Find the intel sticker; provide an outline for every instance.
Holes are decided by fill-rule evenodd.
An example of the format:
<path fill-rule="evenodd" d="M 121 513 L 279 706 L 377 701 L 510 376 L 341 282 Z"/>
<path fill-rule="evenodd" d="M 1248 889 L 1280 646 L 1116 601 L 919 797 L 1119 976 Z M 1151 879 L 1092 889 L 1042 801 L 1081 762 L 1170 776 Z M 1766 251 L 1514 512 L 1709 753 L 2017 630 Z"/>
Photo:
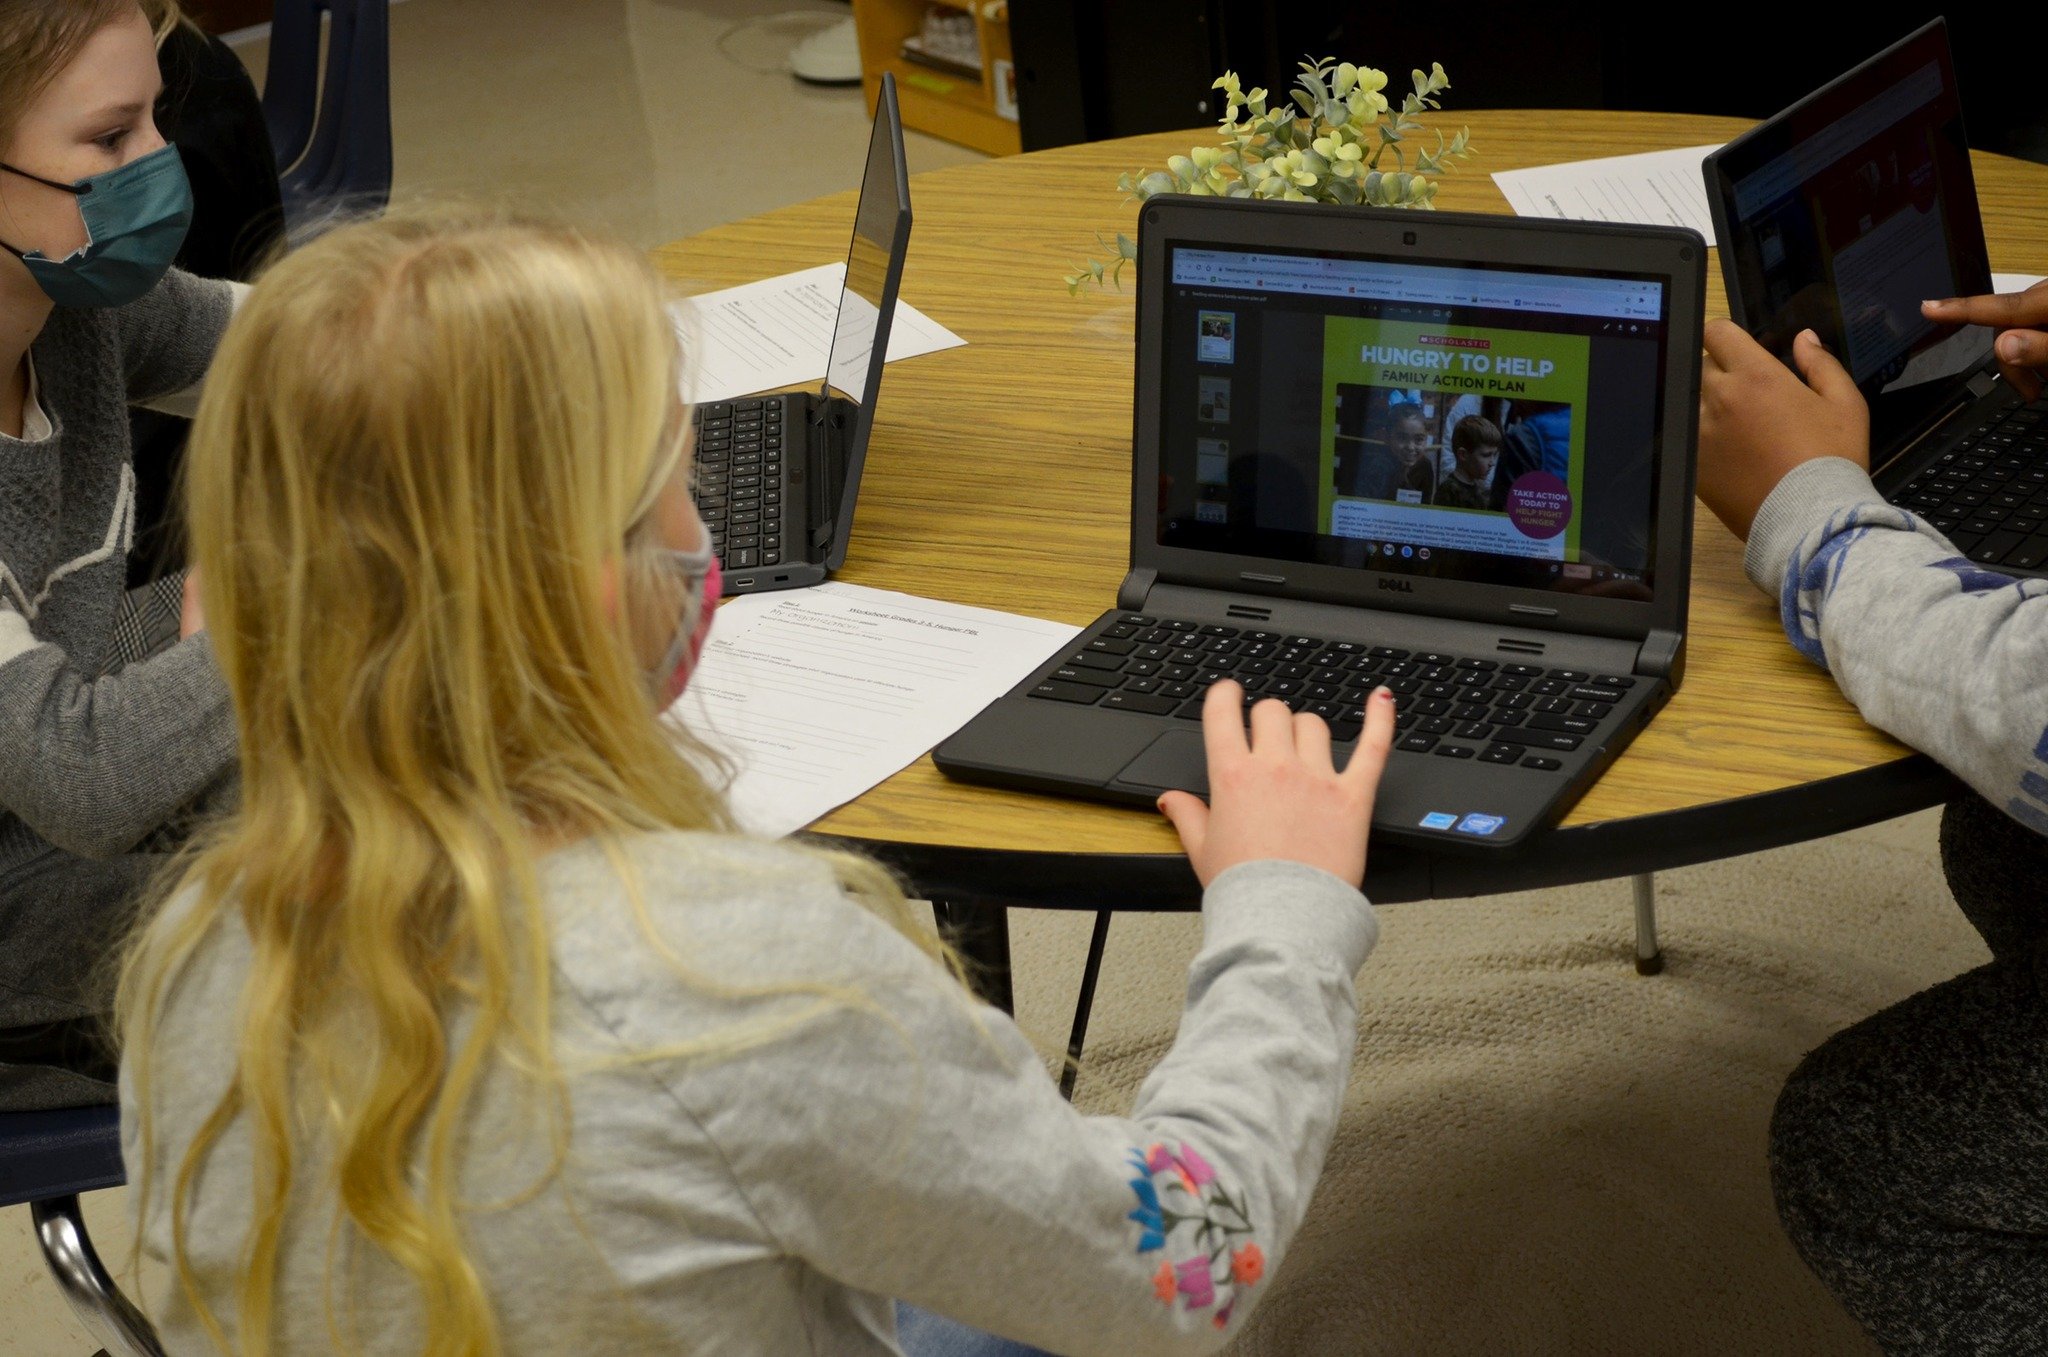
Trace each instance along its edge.
<path fill-rule="evenodd" d="M 1450 813 L 1434 812 L 1425 815 L 1419 823 L 1421 828 L 1433 830 L 1449 830 L 1458 820 L 1457 815 Z"/>
<path fill-rule="evenodd" d="M 1505 825 L 1504 817 L 1479 814 L 1469 814 L 1456 824 L 1456 831 L 1464 833 L 1489 837 Z"/>

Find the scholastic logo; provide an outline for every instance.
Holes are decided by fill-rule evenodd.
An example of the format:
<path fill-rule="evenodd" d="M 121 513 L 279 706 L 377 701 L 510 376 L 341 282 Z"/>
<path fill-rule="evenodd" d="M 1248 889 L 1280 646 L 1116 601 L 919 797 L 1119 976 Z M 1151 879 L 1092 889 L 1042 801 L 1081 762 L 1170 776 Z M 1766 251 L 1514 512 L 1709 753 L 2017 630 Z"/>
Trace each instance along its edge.
<path fill-rule="evenodd" d="M 1479 337 L 1470 337 L 1422 334 L 1417 336 L 1416 342 L 1421 345 L 1482 350 L 1489 350 L 1492 346 L 1490 339 Z"/>

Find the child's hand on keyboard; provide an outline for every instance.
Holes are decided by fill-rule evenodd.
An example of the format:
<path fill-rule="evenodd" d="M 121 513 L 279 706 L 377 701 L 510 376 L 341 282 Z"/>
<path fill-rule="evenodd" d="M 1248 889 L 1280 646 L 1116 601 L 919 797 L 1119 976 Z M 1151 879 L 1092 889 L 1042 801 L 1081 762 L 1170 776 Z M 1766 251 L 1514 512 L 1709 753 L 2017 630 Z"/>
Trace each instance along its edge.
<path fill-rule="evenodd" d="M 1779 481 L 1799 464 L 1821 457 L 1841 457 L 1867 468 L 1869 455 L 1869 409 L 1849 373 L 1811 330 L 1800 332 L 1793 345 L 1797 376 L 1733 322 L 1718 319 L 1706 326 L 1699 415 L 1698 496 L 1737 536 L 1746 540 L 1758 510 Z"/>
<path fill-rule="evenodd" d="M 2000 330 L 1993 347 L 2003 375 L 2027 402 L 2038 400 L 2048 379 L 2048 279 L 2020 293 L 1988 295 L 1922 302 L 1924 316 L 1941 323 L 1980 325 Z"/>
<path fill-rule="evenodd" d="M 1214 682 L 1206 693 L 1203 723 L 1210 789 L 1210 804 L 1185 791 L 1170 791 L 1160 798 L 1159 808 L 1172 822 L 1204 887 L 1229 867 L 1245 862 L 1275 858 L 1303 862 L 1356 885 L 1364 879 L 1367 839 L 1375 793 L 1390 749 L 1395 715 L 1392 693 L 1377 687 L 1365 703 L 1364 726 L 1347 767 L 1340 773 L 1334 767 L 1330 729 L 1320 716 L 1292 713 L 1280 700 L 1262 700 L 1250 709 L 1248 738 L 1243 715 L 1243 692 L 1238 682 Z"/>

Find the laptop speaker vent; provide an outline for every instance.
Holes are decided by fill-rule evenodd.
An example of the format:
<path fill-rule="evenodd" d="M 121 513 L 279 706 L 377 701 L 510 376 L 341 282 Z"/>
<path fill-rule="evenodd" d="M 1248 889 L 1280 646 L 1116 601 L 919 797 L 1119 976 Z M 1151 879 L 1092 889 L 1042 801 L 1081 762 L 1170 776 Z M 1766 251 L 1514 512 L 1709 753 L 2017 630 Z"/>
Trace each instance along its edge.
<path fill-rule="evenodd" d="M 1232 604 L 1227 609 L 1227 616 L 1234 619 L 1258 621 L 1262 622 L 1271 620 L 1272 609 Z"/>
<path fill-rule="evenodd" d="M 1515 639 L 1501 638 L 1497 643 L 1497 650 L 1501 652 L 1531 655 L 1542 655 L 1546 648 L 1544 643 Z"/>

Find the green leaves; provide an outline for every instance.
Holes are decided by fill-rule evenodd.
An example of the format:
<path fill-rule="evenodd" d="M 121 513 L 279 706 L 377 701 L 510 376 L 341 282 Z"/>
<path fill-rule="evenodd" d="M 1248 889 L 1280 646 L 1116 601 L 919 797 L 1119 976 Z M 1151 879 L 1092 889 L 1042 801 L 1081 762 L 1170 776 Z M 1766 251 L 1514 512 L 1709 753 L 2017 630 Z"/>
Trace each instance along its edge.
<path fill-rule="evenodd" d="M 1135 260 L 1137 253 L 1135 241 L 1127 234 L 1119 232 L 1115 236 L 1113 261 L 1106 263 L 1092 258 L 1084 261 L 1077 272 L 1062 276 L 1071 297 L 1079 294 L 1083 287 L 1091 283 L 1099 289 L 1103 286 L 1106 278 L 1110 284 L 1120 289 L 1122 269 L 1127 262 Z M 1097 244 L 1107 250 L 1109 244 L 1097 233 Z"/>
<path fill-rule="evenodd" d="M 1116 185 L 1127 201 L 1141 202 L 1162 193 L 1278 199 L 1430 210 L 1438 187 L 1431 177 L 1455 169 L 1453 162 L 1472 155 L 1465 128 L 1449 139 L 1423 122 L 1424 112 L 1441 107 L 1435 97 L 1451 85 L 1440 63 L 1410 70 L 1410 88 L 1395 111 L 1386 96 L 1387 73 L 1373 68 L 1326 58 L 1303 61 L 1291 97 L 1270 108 L 1266 89 L 1244 90 L 1237 72 L 1224 71 L 1210 86 L 1225 93 L 1219 145 L 1194 147 L 1189 154 L 1170 156 L 1164 169 L 1121 174 Z M 1135 243 L 1120 233 L 1109 261 L 1089 260 L 1064 278 L 1071 295 L 1087 287 L 1119 286 L 1122 266 L 1135 258 Z M 1404 151 L 1405 138 L 1435 130 L 1436 149 Z"/>

